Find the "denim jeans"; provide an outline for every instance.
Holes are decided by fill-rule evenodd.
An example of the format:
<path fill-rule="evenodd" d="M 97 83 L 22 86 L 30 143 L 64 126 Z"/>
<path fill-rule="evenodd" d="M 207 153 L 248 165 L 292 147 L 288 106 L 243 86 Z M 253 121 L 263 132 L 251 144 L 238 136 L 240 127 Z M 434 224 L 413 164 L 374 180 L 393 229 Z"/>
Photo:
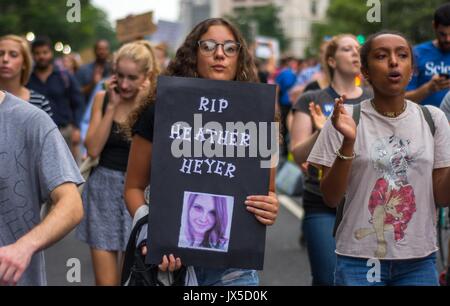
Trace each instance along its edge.
<path fill-rule="evenodd" d="M 302 224 L 302 228 L 307 247 L 312 276 L 312 285 L 332 286 L 334 283 L 334 275 L 336 259 L 335 251 L 336 247 L 335 240 L 333 236 L 333 229 L 335 221 L 335 213 L 319 212 L 313 213 L 306 213 Z"/>
<path fill-rule="evenodd" d="M 438 273 L 436 267 L 436 254 L 434 253 L 426 257 L 416 259 L 394 260 L 379 260 L 379 272 L 378 277 L 373 273 L 377 264 L 368 264 L 368 259 L 337 255 L 335 278 L 335 285 L 342 286 L 439 286 Z"/>
<path fill-rule="evenodd" d="M 194 268 L 198 283 L 199 286 L 259 286 L 259 279 L 258 274 L 256 270 L 232 269 L 218 269 L 208 268 L 196 267 Z"/>

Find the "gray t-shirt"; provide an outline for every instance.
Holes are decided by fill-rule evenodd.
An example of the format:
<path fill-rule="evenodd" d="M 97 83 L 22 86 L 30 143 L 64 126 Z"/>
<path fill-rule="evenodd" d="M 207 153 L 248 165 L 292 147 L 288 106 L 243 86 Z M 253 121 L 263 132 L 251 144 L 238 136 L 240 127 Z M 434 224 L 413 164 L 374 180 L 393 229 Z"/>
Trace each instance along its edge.
<path fill-rule="evenodd" d="M 419 106 L 409 100 L 405 112 L 395 118 L 384 117 L 374 110 L 369 100 L 361 102 L 361 115 L 354 149 L 356 156 L 352 164 L 343 212 L 343 217 L 336 234 L 336 254 L 362 258 L 399 259 L 421 258 L 429 255 L 437 250 L 436 239 L 436 222 L 432 175 L 433 169 L 450 167 L 450 127 L 446 118 L 442 111 L 432 106 L 427 106 L 432 116 L 436 129 L 434 138 Z M 328 119 L 308 159 L 313 164 L 331 167 L 336 159 L 336 150 L 341 147 L 343 138 Z M 345 106 L 351 115 L 353 106 Z"/>
<path fill-rule="evenodd" d="M 78 185 L 83 182 L 82 178 L 69 150 L 57 127 L 46 113 L 30 104 L 26 103 L 7 92 L 4 99 L 0 106 L 0 247 L 12 244 L 27 233 L 40 222 L 40 207 L 42 203 L 48 200 L 51 192 L 60 185 L 67 182 L 72 182 Z M 29 266 L 19 281 L 19 285 L 46 285 L 45 265 L 43 252 L 38 252 L 32 258 Z"/>

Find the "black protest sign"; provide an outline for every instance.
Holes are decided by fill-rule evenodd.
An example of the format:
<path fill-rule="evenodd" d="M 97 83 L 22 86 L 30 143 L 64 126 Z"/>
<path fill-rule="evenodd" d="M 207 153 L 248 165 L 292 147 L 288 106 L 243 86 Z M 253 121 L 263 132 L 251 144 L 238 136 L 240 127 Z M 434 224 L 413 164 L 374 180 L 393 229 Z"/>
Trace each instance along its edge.
<path fill-rule="evenodd" d="M 153 146 L 150 192 L 150 203 L 147 263 L 160 263 L 164 255 L 175 254 L 186 265 L 222 268 L 242 268 L 263 269 L 266 228 L 255 218 L 254 214 L 247 211 L 245 201 L 248 195 L 268 195 L 270 171 L 268 165 L 271 151 L 276 150 L 276 130 L 274 122 L 276 88 L 272 85 L 162 76 L 158 79 Z"/>

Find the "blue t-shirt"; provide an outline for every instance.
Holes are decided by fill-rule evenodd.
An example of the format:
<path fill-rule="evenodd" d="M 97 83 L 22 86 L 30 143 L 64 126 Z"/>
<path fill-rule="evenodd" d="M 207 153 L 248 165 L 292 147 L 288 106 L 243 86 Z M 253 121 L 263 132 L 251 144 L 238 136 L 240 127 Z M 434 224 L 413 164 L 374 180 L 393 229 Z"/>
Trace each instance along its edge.
<path fill-rule="evenodd" d="M 291 103 L 289 97 L 289 90 L 295 85 L 297 76 L 296 75 L 290 68 L 286 68 L 278 75 L 276 79 L 276 83 L 279 87 L 280 92 L 279 93 L 279 104 L 284 105 L 288 106 L 292 104 Z"/>
<path fill-rule="evenodd" d="M 417 89 L 430 80 L 431 80 L 432 76 L 436 74 L 443 73 L 450 74 L 450 52 L 444 52 L 435 46 L 432 41 L 429 41 L 416 46 L 414 48 L 415 61 L 417 68 L 411 81 L 407 88 L 408 91 Z M 444 97 L 448 91 L 448 89 L 437 92 L 425 98 L 422 102 L 423 105 L 432 105 L 439 107 Z"/>

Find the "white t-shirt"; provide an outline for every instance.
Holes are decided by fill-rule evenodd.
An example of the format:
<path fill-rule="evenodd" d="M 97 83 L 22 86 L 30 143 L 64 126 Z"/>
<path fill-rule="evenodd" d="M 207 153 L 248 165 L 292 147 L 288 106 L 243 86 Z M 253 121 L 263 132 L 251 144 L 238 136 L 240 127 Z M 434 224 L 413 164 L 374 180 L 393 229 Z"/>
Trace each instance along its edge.
<path fill-rule="evenodd" d="M 434 138 L 419 105 L 408 100 L 405 112 L 395 118 L 384 117 L 374 110 L 369 100 L 361 102 L 361 115 L 355 145 L 356 157 L 352 163 L 342 220 L 336 232 L 337 254 L 362 258 L 399 259 L 421 258 L 429 255 L 437 250 L 436 241 L 436 214 L 432 183 L 432 175 L 433 169 L 450 167 L 450 128 L 444 113 L 436 107 L 428 106 L 436 128 Z M 335 151 L 341 147 L 343 137 L 328 120 L 319 137 L 309 157 L 307 162 L 328 167 L 332 166 L 336 157 Z M 353 106 L 345 105 L 347 111 L 352 114 Z"/>

